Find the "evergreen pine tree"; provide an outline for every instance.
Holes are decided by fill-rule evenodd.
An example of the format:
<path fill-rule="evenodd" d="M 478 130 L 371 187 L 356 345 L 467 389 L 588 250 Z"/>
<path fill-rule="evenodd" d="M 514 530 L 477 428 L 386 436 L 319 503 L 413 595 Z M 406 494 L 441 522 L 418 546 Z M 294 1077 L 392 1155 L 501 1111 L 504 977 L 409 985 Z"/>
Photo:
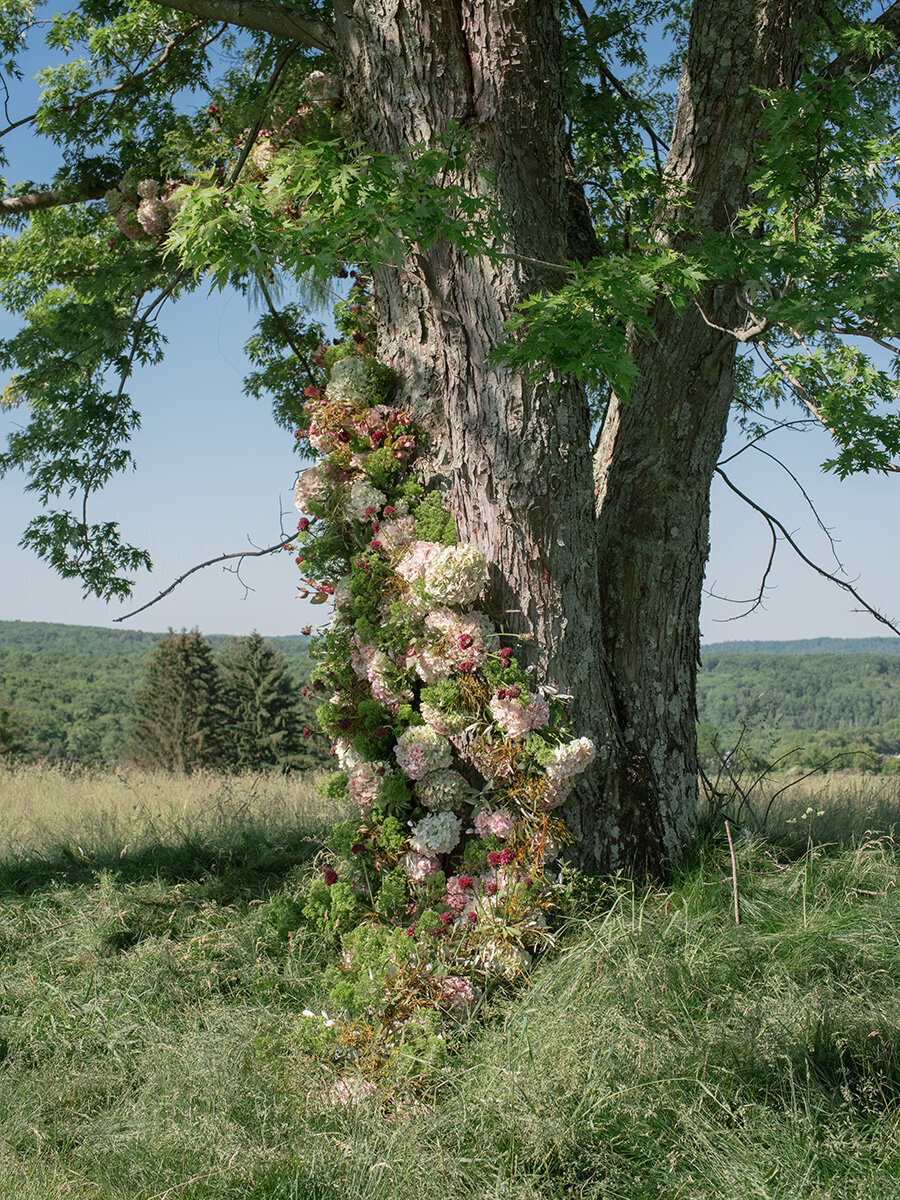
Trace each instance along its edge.
<path fill-rule="evenodd" d="M 254 632 L 250 636 L 230 638 L 219 659 L 222 682 L 223 738 L 223 763 L 232 769 L 299 768 L 314 766 L 318 758 L 317 743 L 320 739 L 309 733 L 317 727 L 311 715 L 311 708 L 301 695 L 299 687 L 292 678 L 285 657 L 258 633 Z"/>
<path fill-rule="evenodd" d="M 176 634 L 170 629 L 167 637 L 154 648 L 146 667 L 144 684 L 135 697 L 136 718 L 126 758 L 135 764 L 147 768 L 189 773 L 199 768 L 217 766 L 221 756 L 221 715 L 218 676 L 210 647 L 196 629 Z"/>

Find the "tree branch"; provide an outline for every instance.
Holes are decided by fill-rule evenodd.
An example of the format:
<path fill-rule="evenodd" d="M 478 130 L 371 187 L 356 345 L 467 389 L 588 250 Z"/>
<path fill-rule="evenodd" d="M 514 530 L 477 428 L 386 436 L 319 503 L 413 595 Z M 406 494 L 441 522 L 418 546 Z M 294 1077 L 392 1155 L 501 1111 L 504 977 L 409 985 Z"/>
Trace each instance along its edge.
<path fill-rule="evenodd" d="M 261 0 L 154 0 L 162 7 L 184 12 L 207 19 L 239 25 L 245 28 L 258 30 L 300 42 L 326 53 L 333 53 L 336 49 L 336 40 L 332 27 L 326 23 L 305 18 L 290 10 Z"/>
<path fill-rule="evenodd" d="M 178 586 L 191 575 L 209 566 L 228 560 L 264 556 L 287 548 L 291 543 L 291 538 L 282 538 L 278 543 L 265 549 L 227 553 L 195 565 L 177 578 L 166 588 L 145 604 L 127 614 L 114 618 L 115 623 L 121 622 L 139 614 L 155 604 L 171 593 Z"/>
<path fill-rule="evenodd" d="M 80 194 L 74 194 L 67 189 L 51 189 L 41 192 L 34 192 L 0 199 L 0 220 L 5 214 L 14 215 L 42 210 L 66 204 L 84 202 L 103 198 L 108 188 L 108 184 L 91 188 Z"/>
<path fill-rule="evenodd" d="M 609 85 L 613 87 L 629 106 L 638 124 L 649 135 L 657 172 L 661 177 L 663 173 L 660 151 L 667 156 L 669 147 L 656 133 L 643 116 L 638 99 L 630 93 L 623 83 L 614 76 L 604 62 L 598 63 L 600 74 Z M 591 38 L 588 26 L 589 15 L 579 0 L 570 0 L 571 5 L 577 15 L 585 35 L 590 43 Z"/>
<path fill-rule="evenodd" d="M 824 73 L 826 79 L 835 79 L 847 73 L 857 74 L 861 76 L 869 75 L 887 62 L 896 52 L 896 45 L 889 49 L 869 55 L 846 53 L 838 56 L 829 64 Z M 896 41 L 900 41 L 900 0 L 896 1 L 871 23 L 876 27 L 892 35 Z"/>
<path fill-rule="evenodd" d="M 801 549 L 782 523 L 734 485 L 720 467 L 715 467 L 715 473 L 720 476 L 729 488 L 750 507 L 764 518 L 771 526 L 775 526 L 800 559 L 819 575 L 840 587 L 854 597 L 870 615 L 900 636 L 900 628 L 866 602 L 850 583 L 827 571 L 809 558 Z"/>

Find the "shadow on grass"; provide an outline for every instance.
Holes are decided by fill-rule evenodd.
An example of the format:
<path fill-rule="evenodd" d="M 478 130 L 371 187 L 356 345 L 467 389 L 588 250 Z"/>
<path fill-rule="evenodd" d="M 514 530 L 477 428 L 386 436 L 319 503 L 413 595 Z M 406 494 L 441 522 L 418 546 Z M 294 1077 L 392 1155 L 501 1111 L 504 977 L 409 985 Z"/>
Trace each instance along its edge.
<path fill-rule="evenodd" d="M 264 897 L 277 890 L 293 870 L 309 861 L 323 848 L 329 827 L 324 823 L 270 823 L 253 816 L 244 819 L 230 814 L 226 819 L 195 829 L 170 829 L 146 832 L 134 847 L 119 839 L 97 839 L 74 831 L 0 860 L 0 896 L 26 896 L 45 891 L 89 885 L 103 872 L 113 873 L 122 883 L 134 885 L 156 881 L 166 885 L 185 883 L 198 885 L 205 901 L 214 900 L 220 903 Z"/>

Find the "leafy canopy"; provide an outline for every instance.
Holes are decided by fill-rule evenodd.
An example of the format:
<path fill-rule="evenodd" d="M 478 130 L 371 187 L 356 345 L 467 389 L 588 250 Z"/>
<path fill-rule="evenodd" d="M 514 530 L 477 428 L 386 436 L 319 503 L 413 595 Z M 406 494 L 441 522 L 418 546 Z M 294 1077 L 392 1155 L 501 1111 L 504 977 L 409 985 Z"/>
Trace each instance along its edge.
<path fill-rule="evenodd" d="M 322 381 L 313 357 L 322 331 L 291 289 L 302 280 L 301 298 L 338 280 L 349 267 L 401 263 L 411 244 L 449 238 L 470 253 L 502 257 L 505 214 L 497 210 L 489 177 L 474 192 L 458 182 L 473 145 L 460 129 L 391 158 L 359 143 L 340 101 L 310 106 L 310 75 L 340 70 L 328 55 L 297 42 L 157 7 L 145 0 L 88 0 L 45 21 L 24 0 L 4 0 L 0 8 L 0 66 L 11 97 L 2 165 L 15 158 L 18 139 L 40 134 L 59 150 L 58 169 L 50 180 L 3 181 L 8 234 L 0 240 L 0 302 L 22 322 L 19 331 L 0 343 L 0 366 L 12 376 L 1 403 L 22 416 L 0 460 L 0 473 L 22 467 L 43 510 L 26 528 L 22 541 L 89 592 L 108 598 L 129 595 L 134 573 L 151 562 L 112 522 L 92 522 L 89 499 L 116 473 L 133 466 L 129 444 L 141 420 L 128 395 L 129 378 L 165 352 L 156 321 L 162 308 L 198 286 L 232 287 L 263 301 L 264 312 L 248 345 L 253 366 L 246 391 L 272 396 L 276 419 L 288 429 L 300 422 L 302 387 Z M 758 96 L 765 131 L 760 146 L 737 148 L 756 164 L 745 209 L 725 233 L 703 229 L 665 171 L 666 145 L 691 6 L 684 0 L 614 0 L 589 10 L 574 0 L 564 11 L 564 57 L 572 168 L 592 207 L 596 252 L 583 262 L 559 264 L 560 288 L 526 300 L 497 353 L 525 372 L 563 371 L 582 376 L 601 406 L 612 390 L 626 398 L 634 372 L 630 349 L 656 303 L 691 306 L 713 282 L 738 288 L 746 320 L 734 335 L 757 363 L 739 372 L 741 413 L 748 428 L 758 428 L 766 405 L 797 404 L 831 430 L 836 449 L 826 466 L 840 473 L 888 469 L 900 450 L 896 340 L 900 235 L 896 205 L 898 79 L 891 40 L 865 2 L 831 6 L 796 89 Z M 106 190 L 133 191 L 141 180 L 155 184 L 166 210 L 166 229 L 140 237 L 102 200 Z M 21 51 L 43 39 L 47 61 L 34 114 L 15 108 Z M 301 0 L 291 10 L 302 18 L 321 19 L 323 12 Z"/>

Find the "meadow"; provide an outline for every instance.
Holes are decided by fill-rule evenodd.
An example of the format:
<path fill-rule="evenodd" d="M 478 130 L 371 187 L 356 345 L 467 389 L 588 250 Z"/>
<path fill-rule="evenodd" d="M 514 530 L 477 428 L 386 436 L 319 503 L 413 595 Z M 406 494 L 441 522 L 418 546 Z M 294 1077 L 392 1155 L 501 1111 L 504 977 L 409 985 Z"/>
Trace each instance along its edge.
<path fill-rule="evenodd" d="M 723 837 L 708 837 L 673 881 L 641 890 L 619 880 L 587 890 L 561 931 L 561 952 L 544 960 L 520 987 L 493 997 L 474 1022 L 448 1033 L 448 1055 L 435 1069 L 409 1063 L 408 1084 L 346 1107 L 331 1101 L 337 1065 L 310 1052 L 305 1012 L 322 1010 L 322 970 L 334 953 L 296 917 L 302 882 L 334 816 L 304 777 L 168 777 L 22 767 L 0 773 L 0 1200 L 296 1200 L 464 1197 L 479 1200 L 748 1200 L 888 1200 L 900 1175 L 900 982 L 898 850 L 890 835 L 900 799 L 890 780 L 843 776 L 808 781 L 774 798 L 769 841 L 735 828 L 740 924 L 734 924 L 732 862 Z"/>

